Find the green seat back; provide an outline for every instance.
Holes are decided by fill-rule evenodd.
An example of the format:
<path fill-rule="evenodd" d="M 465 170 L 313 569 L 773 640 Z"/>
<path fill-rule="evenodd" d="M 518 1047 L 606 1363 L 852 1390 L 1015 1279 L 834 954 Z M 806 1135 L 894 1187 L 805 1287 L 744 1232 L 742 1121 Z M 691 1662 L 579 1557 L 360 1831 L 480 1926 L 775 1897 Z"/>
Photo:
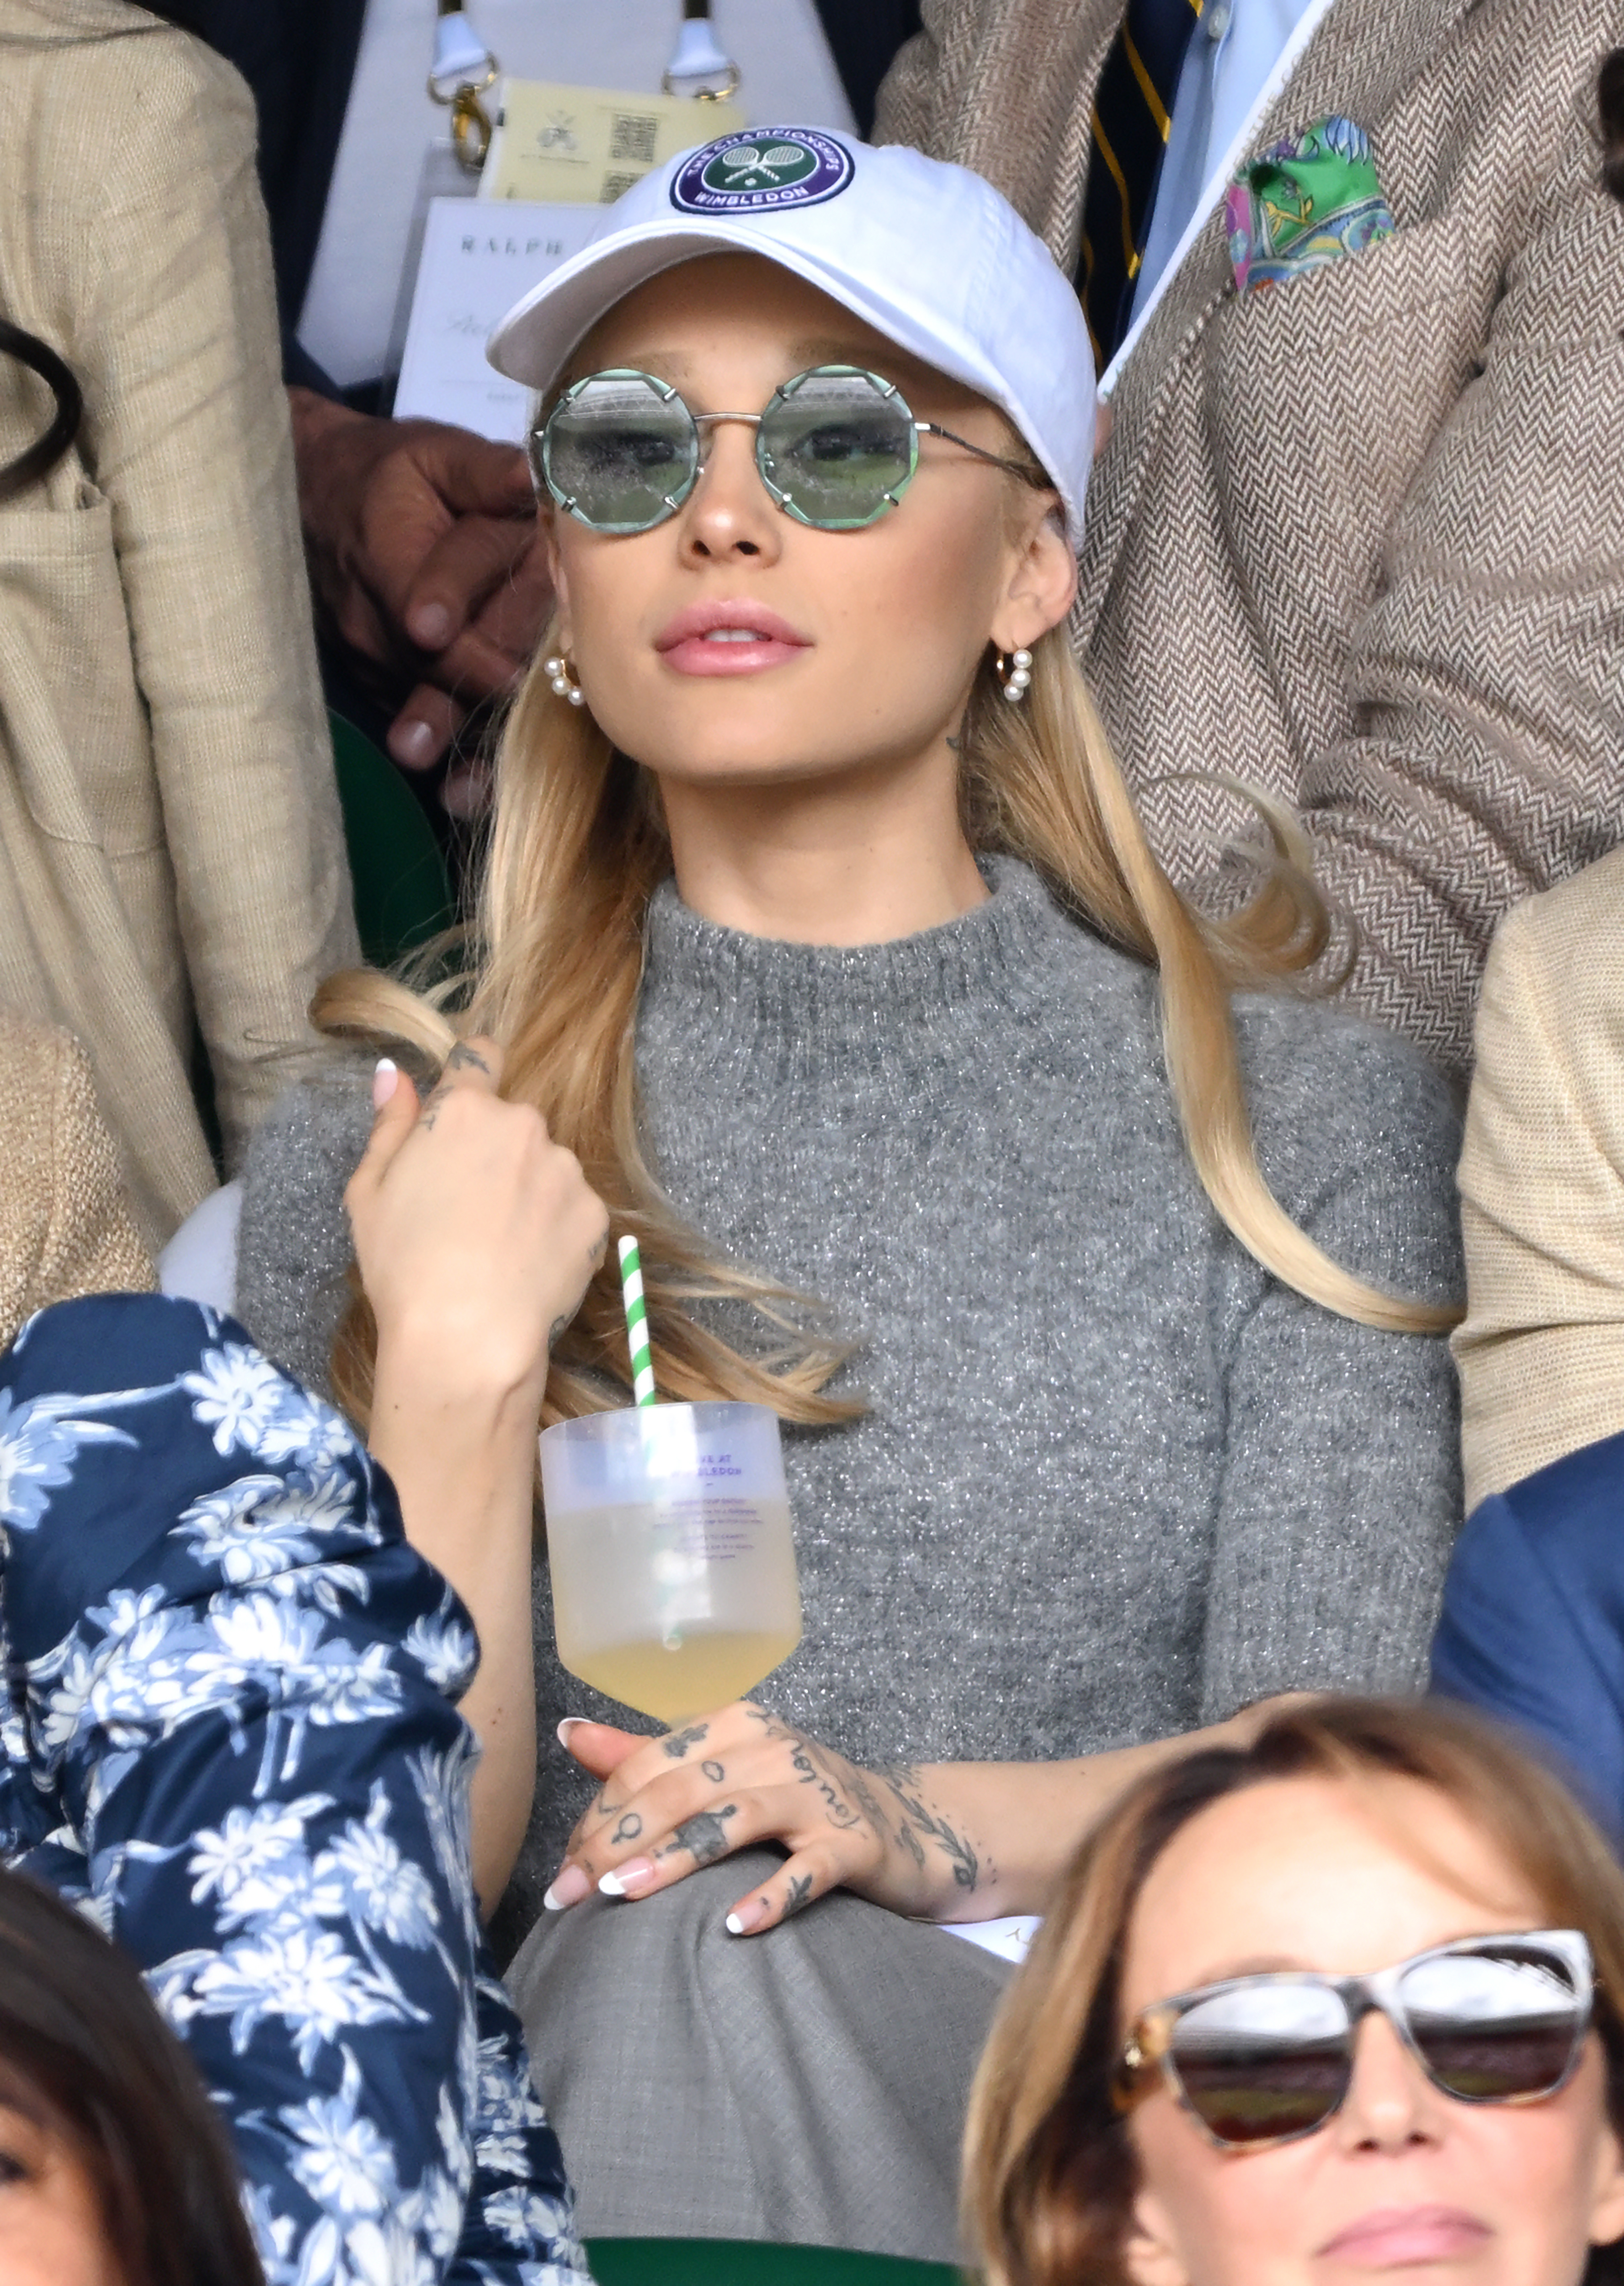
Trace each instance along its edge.
<path fill-rule="evenodd" d="M 587 2248 L 597 2286 L 959 2286 L 964 2274 L 946 2267 L 848 2251 L 717 2240 L 594 2239 Z"/>
<path fill-rule="evenodd" d="M 364 958 L 372 966 L 386 969 L 455 921 L 454 899 L 447 868 L 434 833 L 420 808 L 386 755 L 356 727 L 339 714 L 329 713 L 333 757 L 354 892 L 357 921 Z"/>

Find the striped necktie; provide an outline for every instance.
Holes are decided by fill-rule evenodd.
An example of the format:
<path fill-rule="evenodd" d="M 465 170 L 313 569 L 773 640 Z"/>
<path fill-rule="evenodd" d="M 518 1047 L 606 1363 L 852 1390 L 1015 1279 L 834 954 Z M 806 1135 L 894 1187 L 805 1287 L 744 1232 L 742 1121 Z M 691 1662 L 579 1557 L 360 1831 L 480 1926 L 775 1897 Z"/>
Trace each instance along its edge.
<path fill-rule="evenodd" d="M 1124 20 L 1106 59 L 1092 116 L 1078 284 L 1101 371 L 1125 337 L 1165 150 L 1175 96 L 1186 53 L 1202 11 L 1203 0 L 1129 0 Z"/>

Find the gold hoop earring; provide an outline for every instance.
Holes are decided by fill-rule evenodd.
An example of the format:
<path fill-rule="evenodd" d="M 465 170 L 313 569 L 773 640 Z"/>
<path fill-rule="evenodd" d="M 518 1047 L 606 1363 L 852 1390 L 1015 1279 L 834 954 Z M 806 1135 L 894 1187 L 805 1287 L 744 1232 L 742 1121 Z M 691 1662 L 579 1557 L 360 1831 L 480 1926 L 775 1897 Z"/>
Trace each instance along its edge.
<path fill-rule="evenodd" d="M 573 663 L 561 654 L 547 658 L 544 663 L 544 670 L 549 678 L 552 691 L 575 706 L 579 707 L 584 704 L 584 695 L 575 676 Z"/>
<path fill-rule="evenodd" d="M 1001 687 L 1003 698 L 1016 705 L 1024 699 L 1031 682 L 1032 655 L 1029 649 L 1016 649 L 1008 658 L 1000 650 L 995 657 L 995 671 Z"/>

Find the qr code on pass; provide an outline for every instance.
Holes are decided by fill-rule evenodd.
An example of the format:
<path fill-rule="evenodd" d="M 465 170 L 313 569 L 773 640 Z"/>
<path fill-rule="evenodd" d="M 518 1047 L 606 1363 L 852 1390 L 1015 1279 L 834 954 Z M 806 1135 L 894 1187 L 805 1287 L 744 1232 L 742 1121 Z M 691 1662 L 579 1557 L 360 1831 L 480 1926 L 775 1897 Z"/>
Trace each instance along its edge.
<path fill-rule="evenodd" d="M 628 172 L 606 172 L 603 177 L 599 203 L 605 204 L 612 203 L 642 179 L 642 170 Z"/>
<path fill-rule="evenodd" d="M 656 117 L 646 114 L 611 114 L 609 160 L 650 166 L 654 165 L 658 122 Z"/>

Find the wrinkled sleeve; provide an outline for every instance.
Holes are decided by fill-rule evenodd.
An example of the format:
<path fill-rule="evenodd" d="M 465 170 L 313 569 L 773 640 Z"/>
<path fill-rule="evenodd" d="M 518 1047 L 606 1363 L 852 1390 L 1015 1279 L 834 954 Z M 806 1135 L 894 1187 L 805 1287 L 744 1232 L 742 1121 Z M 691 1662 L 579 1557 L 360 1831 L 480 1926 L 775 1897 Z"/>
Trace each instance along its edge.
<path fill-rule="evenodd" d="M 1221 1271 L 1218 1312 L 1227 1421 L 1204 1650 L 1203 1722 L 1220 1721 L 1251 1701 L 1294 1689 L 1413 1692 L 1423 1688 L 1445 1570 L 1461 1518 L 1457 1406 L 1451 1361 L 1442 1337 L 1375 1330 L 1303 1298 L 1235 1250 Z M 1314 1037 L 1281 1011 L 1266 1018 L 1249 1059 L 1261 1162 L 1283 1204 L 1333 1258 L 1393 1293 L 1437 1304 L 1457 1298 L 1461 1274 L 1452 1178 L 1460 1124 L 1448 1087 L 1405 1042 L 1329 1017 Z"/>
<path fill-rule="evenodd" d="M 5 1530 L 4 1616 L 10 1699 L 4 1805 L 10 1860 L 74 1896 L 135 1959 L 231 2124 L 270 2286 L 354 2286 L 387 2278 L 460 2286 L 564 2286 L 584 2276 L 557 2145 L 530 2089 L 521 2032 L 482 1950 L 469 1871 L 466 1805 L 473 1740 L 455 1706 L 478 1656 L 466 1610 L 404 1540 L 392 1489 L 338 1415 L 266 1361 L 232 1322 L 192 1303 L 124 1296 L 69 1303 L 34 1319 L 0 1368 L 0 1521 Z"/>

